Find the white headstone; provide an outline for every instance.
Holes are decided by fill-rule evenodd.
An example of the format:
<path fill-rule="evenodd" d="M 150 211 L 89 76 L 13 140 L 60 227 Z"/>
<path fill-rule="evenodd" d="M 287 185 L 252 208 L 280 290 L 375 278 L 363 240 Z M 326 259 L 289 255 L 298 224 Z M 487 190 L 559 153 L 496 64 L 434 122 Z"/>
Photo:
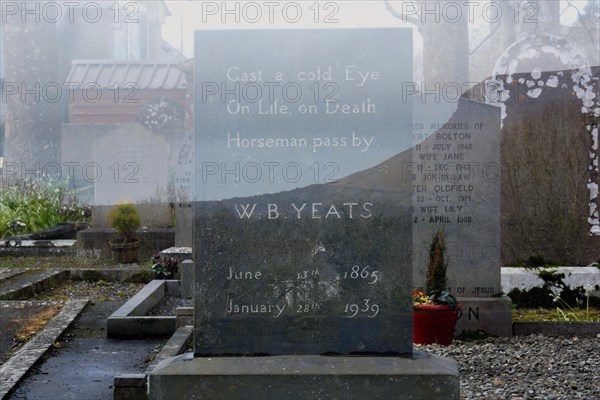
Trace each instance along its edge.
<path fill-rule="evenodd" d="M 116 204 L 122 202 L 139 202 L 156 198 L 157 194 L 164 194 L 168 184 L 168 159 L 170 155 L 170 149 L 165 137 L 159 134 L 154 133 L 138 123 L 131 123 L 122 125 L 112 132 L 101 138 L 92 145 L 92 160 L 95 166 L 88 166 L 87 178 L 94 183 L 95 193 L 95 205 L 102 205 Z"/>

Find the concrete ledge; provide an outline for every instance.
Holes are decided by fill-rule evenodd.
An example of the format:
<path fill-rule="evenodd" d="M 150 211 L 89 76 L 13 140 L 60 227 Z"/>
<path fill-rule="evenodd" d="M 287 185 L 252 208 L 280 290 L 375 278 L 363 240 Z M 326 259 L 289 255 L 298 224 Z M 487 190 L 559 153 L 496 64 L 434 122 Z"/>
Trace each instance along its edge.
<path fill-rule="evenodd" d="M 140 218 L 141 226 L 151 228 L 163 228 L 173 226 L 171 205 L 167 202 L 162 203 L 140 204 L 134 204 Z M 109 218 L 109 214 L 114 205 L 96 205 L 92 207 L 91 224 L 94 228 L 110 228 Z"/>
<path fill-rule="evenodd" d="M 51 256 L 74 255 L 76 254 L 75 240 L 26 240 L 14 239 L 0 242 L 0 255 L 5 256 Z"/>
<path fill-rule="evenodd" d="M 501 284 L 503 293 L 507 293 L 514 289 L 529 290 L 535 287 L 541 287 L 545 282 L 537 275 L 537 270 L 524 268 L 503 267 L 501 270 Z M 600 285 L 600 269 L 593 267 L 560 267 L 556 268 L 548 269 L 565 275 L 564 282 L 572 288 L 581 286 L 585 287 L 588 285 L 595 286 Z M 591 294 L 600 298 L 600 292 L 597 287 Z"/>
<path fill-rule="evenodd" d="M 169 295 L 178 297 L 181 296 L 181 284 L 180 280 L 165 280 L 165 293 Z"/>
<path fill-rule="evenodd" d="M 582 322 L 576 321 L 572 322 L 552 321 L 544 321 L 540 322 L 536 321 L 530 322 L 515 322 L 513 325 L 513 334 L 516 335 L 522 336 L 534 334 L 541 334 L 547 336 L 560 336 L 583 337 L 595 337 L 600 335 L 600 322 Z"/>
<path fill-rule="evenodd" d="M 148 377 L 150 400 L 200 398 L 229 400 L 304 399 L 386 399 L 460 399 L 460 383 L 457 364 L 452 360 L 416 351 L 412 358 L 392 357 L 341 357 L 307 356 L 242 357 L 193 358 L 191 353 L 161 362 Z"/>
<path fill-rule="evenodd" d="M 456 327 L 455 335 L 459 335 L 466 332 L 473 332 L 501 337 L 508 337 L 512 336 L 512 303 L 510 298 L 506 296 L 498 298 L 485 298 L 463 297 L 458 298 L 459 303 L 462 303 L 462 307 Z"/>
<path fill-rule="evenodd" d="M 161 256 L 174 258 L 178 260 L 180 266 L 183 261 L 187 260 L 192 258 L 192 247 L 170 247 L 160 252 Z"/>
<path fill-rule="evenodd" d="M 90 252 L 94 254 L 99 254 L 99 258 L 111 258 L 112 254 L 110 250 L 109 241 L 114 238 L 117 234 L 116 230 L 111 228 L 90 228 L 77 232 L 77 255 L 84 256 Z M 140 258 L 141 261 L 149 260 L 152 256 L 164 249 L 173 246 L 175 239 L 175 232 L 173 228 L 153 228 L 136 231 L 136 236 L 141 239 Z"/>
<path fill-rule="evenodd" d="M 172 316 L 142 316 L 138 317 L 112 317 L 107 320 L 107 337 L 112 338 L 134 339 L 149 337 L 165 337 L 171 335 L 176 329 L 176 317 Z"/>
<path fill-rule="evenodd" d="M 52 289 L 68 279 L 79 279 L 89 281 L 105 280 L 122 282 L 135 275 L 148 270 L 147 268 L 132 268 L 128 269 L 81 269 L 59 270 L 51 270 L 15 269 L 14 273 L 10 271 L 3 273 L 0 277 L 0 300 L 25 300 Z M 167 283 L 167 290 L 169 294 L 176 293 L 175 295 L 180 292 L 179 284 Z"/>
<path fill-rule="evenodd" d="M 135 268 L 129 268 L 125 269 L 121 268 L 113 268 L 109 269 L 105 268 L 99 269 L 92 268 L 72 269 L 69 270 L 71 279 L 78 279 L 88 281 L 93 281 L 99 278 L 106 281 L 113 282 L 123 282 L 136 275 L 146 272 L 150 275 L 152 271 L 145 267 L 139 267 Z"/>
<path fill-rule="evenodd" d="M 32 297 L 37 293 L 42 293 L 56 286 L 67 279 L 69 276 L 69 271 L 65 270 L 50 270 L 38 271 L 32 270 L 33 275 L 29 279 L 27 274 L 20 274 L 15 276 L 14 283 L 11 284 L 11 281 L 3 281 L 3 287 L 0 291 L 0 300 L 25 300 Z"/>
<path fill-rule="evenodd" d="M 125 374 L 114 377 L 114 400 L 138 400 L 147 399 L 147 381 L 146 374 L 154 370 L 157 364 L 162 361 L 169 358 L 182 354 L 191 341 L 193 333 L 193 327 L 190 327 L 177 328 L 177 330 L 165 345 L 147 369 L 144 374 Z"/>
<path fill-rule="evenodd" d="M 145 371 L 146 375 L 152 372 L 160 362 L 181 355 L 186 349 L 191 342 L 193 337 L 193 326 L 187 326 L 178 328 L 161 350 L 154 360 Z"/>
<path fill-rule="evenodd" d="M 176 307 L 176 321 L 177 327 L 192 326 L 194 325 L 194 311 L 193 307 Z"/>
<path fill-rule="evenodd" d="M 154 280 L 149 283 L 117 310 L 108 318 L 117 317 L 142 316 L 149 312 L 164 297 L 165 291 L 165 280 Z"/>
<path fill-rule="evenodd" d="M 68 249 L 74 247 L 77 241 L 70 239 L 64 239 L 52 240 L 46 239 L 32 240 L 10 239 L 0 242 L 0 248 L 21 248 L 21 249 L 37 247 L 42 248 L 59 248 Z"/>
<path fill-rule="evenodd" d="M 194 294 L 194 273 L 195 267 L 193 261 L 189 259 L 183 260 L 180 266 L 181 284 L 181 296 L 188 299 L 193 298 Z"/>
<path fill-rule="evenodd" d="M 125 374 L 114 377 L 113 400 L 143 400 L 147 399 L 147 389 L 146 376 L 143 374 Z"/>
<path fill-rule="evenodd" d="M 147 313 L 159 303 L 166 293 L 177 296 L 180 290 L 179 281 L 163 280 L 154 280 L 149 283 L 133 297 L 112 314 L 107 321 L 107 336 L 113 338 L 135 338 L 172 335 L 176 329 L 176 316 L 146 316 Z"/>
<path fill-rule="evenodd" d="M 69 326 L 81 312 L 87 304 L 88 300 L 73 300 L 67 301 L 59 313 L 39 332 L 21 348 L 7 361 L 0 368 L 0 398 L 4 398 L 29 370 Z"/>
<path fill-rule="evenodd" d="M 9 269 L 3 268 L 1 269 L 0 270 L 0 284 L 4 281 L 5 281 L 19 275 L 23 274 L 27 270 L 23 268 L 11 268 Z"/>

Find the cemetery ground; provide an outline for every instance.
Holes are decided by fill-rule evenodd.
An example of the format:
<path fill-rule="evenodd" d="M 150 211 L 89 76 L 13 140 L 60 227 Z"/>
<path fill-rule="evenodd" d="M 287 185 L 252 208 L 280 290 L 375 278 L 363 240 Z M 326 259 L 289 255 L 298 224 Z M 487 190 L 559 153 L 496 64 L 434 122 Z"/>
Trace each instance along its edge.
<path fill-rule="evenodd" d="M 39 398 L 50 399 L 68 396 L 79 398 L 112 398 L 112 385 L 115 375 L 143 370 L 165 340 L 159 338 L 128 341 L 106 340 L 106 320 L 108 316 L 139 291 L 150 278 L 148 268 L 135 265 L 119 265 L 107 260 L 86 259 L 73 256 L 53 256 L 49 257 L 0 257 L 0 310 L 1 314 L 0 368 L 3 384 L 11 379 L 20 369 L 29 367 L 26 362 L 31 351 L 27 346 L 34 345 L 34 350 L 42 347 L 40 358 L 22 379 L 20 385 L 6 398 Z M 58 327 L 52 325 L 59 312 L 74 302 L 82 304 L 70 320 Z M 46 369 L 56 362 L 56 376 L 50 376 Z M 0 384 L 0 398 L 4 398 L 7 388 Z M 49 273 L 65 270 L 71 272 L 70 276 Z M 36 339 L 46 337 L 46 344 L 35 344 Z M 31 290 L 14 290 L 26 286 Z M 40 284 L 39 277 L 48 278 Z M 58 332 L 55 338 L 50 335 L 54 332 Z M 1 369 L 10 362 L 9 368 Z"/>
<path fill-rule="evenodd" d="M 114 378 L 117 374 L 142 374 L 169 338 L 107 339 L 106 319 L 124 303 L 142 289 L 150 277 L 148 265 L 140 264 L 119 265 L 109 260 L 89 259 L 69 255 L 48 257 L 0 257 L 0 290 L 4 290 L 8 283 L 20 276 L 30 277 L 48 271 L 62 269 L 73 271 L 86 269 L 85 277 L 76 275 L 30 293 L 20 300 L 2 300 L 2 329 L 0 367 L 14 354 L 43 330 L 69 301 L 88 301 L 76 319 L 52 342 L 49 348 L 7 395 L 6 399 L 112 399 Z M 461 399 L 587 399 L 600 397 L 600 389 L 596 384 L 600 378 L 600 355 L 597 351 L 600 336 L 534 334 L 509 338 L 497 338 L 474 335 L 460 335 L 449 347 L 415 345 L 415 350 L 422 350 L 454 359 L 459 363 L 461 381 Z M 564 320 L 565 316 L 555 309 L 539 308 L 514 308 L 513 321 L 533 321 Z M 587 316 L 585 304 L 577 311 L 580 320 L 600 321 L 600 308 L 591 307 Z M 128 271 L 129 279 L 111 280 L 103 272 L 117 269 Z"/>

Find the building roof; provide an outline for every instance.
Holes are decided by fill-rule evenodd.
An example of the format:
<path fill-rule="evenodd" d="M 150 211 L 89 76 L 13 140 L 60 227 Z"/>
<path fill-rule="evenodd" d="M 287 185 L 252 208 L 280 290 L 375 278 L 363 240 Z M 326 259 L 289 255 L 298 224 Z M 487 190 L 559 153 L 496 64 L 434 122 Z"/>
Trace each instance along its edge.
<path fill-rule="evenodd" d="M 152 89 L 186 89 L 186 80 L 184 74 L 177 66 L 177 62 L 161 61 L 134 61 L 128 60 L 124 61 L 106 60 L 73 60 L 71 69 L 66 80 L 70 87 L 85 87 L 85 85 L 97 84 L 102 88 L 115 88 L 115 84 L 122 88 L 127 84 L 135 83 L 137 90 Z"/>

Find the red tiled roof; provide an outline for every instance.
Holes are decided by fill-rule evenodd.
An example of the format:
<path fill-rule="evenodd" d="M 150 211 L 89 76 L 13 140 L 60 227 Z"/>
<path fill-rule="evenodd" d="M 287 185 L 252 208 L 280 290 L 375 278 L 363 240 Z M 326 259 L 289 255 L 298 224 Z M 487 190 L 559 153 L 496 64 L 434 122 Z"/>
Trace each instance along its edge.
<path fill-rule="evenodd" d="M 90 60 L 73 60 L 71 69 L 66 80 L 71 87 L 83 87 L 90 84 L 96 84 L 103 88 L 114 88 L 116 83 L 120 88 L 129 83 L 135 83 L 138 89 L 186 89 L 186 80 L 182 71 L 178 68 L 176 63 L 165 61 L 138 61 Z"/>

